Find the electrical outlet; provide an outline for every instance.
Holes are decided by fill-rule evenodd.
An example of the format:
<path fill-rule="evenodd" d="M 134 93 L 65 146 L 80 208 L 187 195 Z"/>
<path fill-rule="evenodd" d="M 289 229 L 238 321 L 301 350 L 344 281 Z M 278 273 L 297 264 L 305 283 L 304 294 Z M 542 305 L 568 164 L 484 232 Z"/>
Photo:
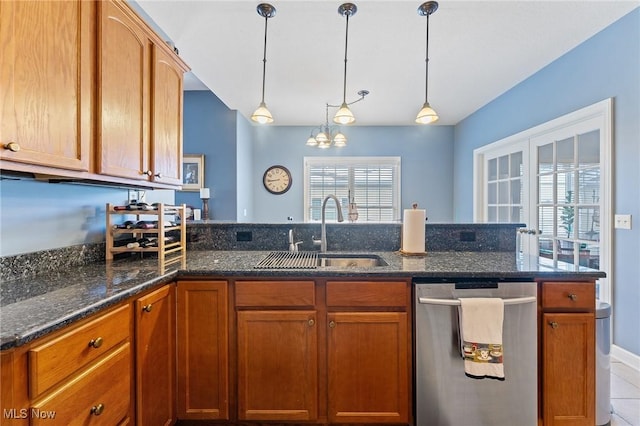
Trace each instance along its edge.
<path fill-rule="evenodd" d="M 616 214 L 614 219 L 614 227 L 617 229 L 632 229 L 632 216 L 628 215 Z"/>

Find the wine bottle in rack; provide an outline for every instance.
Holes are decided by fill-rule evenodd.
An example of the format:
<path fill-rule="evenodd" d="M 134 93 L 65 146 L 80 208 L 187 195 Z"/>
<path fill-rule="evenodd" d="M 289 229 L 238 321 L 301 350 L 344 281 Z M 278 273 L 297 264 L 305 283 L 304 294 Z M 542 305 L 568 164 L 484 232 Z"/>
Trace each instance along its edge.
<path fill-rule="evenodd" d="M 117 224 L 113 225 L 113 228 L 116 229 L 131 229 L 135 228 L 136 222 L 134 221 L 126 221 L 121 224 Z"/>
<path fill-rule="evenodd" d="M 127 246 L 130 244 L 138 242 L 138 238 L 122 238 L 113 241 L 113 246 L 116 247 L 122 247 Z"/>
<path fill-rule="evenodd" d="M 145 237 L 143 238 L 138 239 L 135 241 L 129 243 L 125 246 L 130 249 L 137 248 L 143 248 L 157 246 L 158 242 L 156 237 Z"/>

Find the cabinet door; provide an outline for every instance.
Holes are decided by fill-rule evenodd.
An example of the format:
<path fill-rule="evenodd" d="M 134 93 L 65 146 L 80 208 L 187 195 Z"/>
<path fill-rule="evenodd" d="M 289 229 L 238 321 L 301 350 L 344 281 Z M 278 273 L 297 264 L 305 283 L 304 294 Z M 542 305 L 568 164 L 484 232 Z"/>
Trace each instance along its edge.
<path fill-rule="evenodd" d="M 177 336 L 178 348 L 177 354 L 178 360 L 177 406 L 179 419 L 228 419 L 229 390 L 228 355 L 228 336 L 227 281 L 179 281 L 177 290 L 178 332 Z"/>
<path fill-rule="evenodd" d="M 166 425 L 173 424 L 175 420 L 175 404 L 174 400 L 175 380 L 175 286 L 167 285 L 136 301 L 136 400 L 137 424 L 148 425 Z"/>
<path fill-rule="evenodd" d="M 94 27 L 95 6 L 93 2 L 75 1 L 52 2 L 34 1 L 0 1 L 0 147 L 0 160 L 88 172 L 90 165 L 92 135 L 91 122 L 95 48 Z M 12 168 L 10 164 L 3 164 L 3 168 Z"/>
<path fill-rule="evenodd" d="M 408 358 L 409 360 L 407 314 L 403 312 L 361 312 L 345 313 L 328 313 L 328 390 L 329 421 L 340 423 L 408 423 L 410 402 Z"/>
<path fill-rule="evenodd" d="M 125 178 L 148 180 L 149 164 L 149 93 L 150 77 L 149 68 L 150 42 L 144 31 L 130 13 L 127 6 L 120 2 L 111 0 L 98 3 L 100 8 L 99 59 L 98 85 L 99 89 L 98 134 L 98 173 Z"/>
<path fill-rule="evenodd" d="M 595 421 L 595 318 L 593 313 L 548 313 L 543 315 L 542 333 L 543 357 L 542 375 L 544 422 L 545 426 L 561 425 L 582 426 L 593 426 Z"/>
<path fill-rule="evenodd" d="M 315 311 L 274 311 L 238 311 L 237 316 L 238 379 L 238 416 L 240 420 L 269 420 L 278 421 L 293 420 L 300 421 L 317 419 L 318 381 L 317 330 Z"/>
<path fill-rule="evenodd" d="M 178 185 L 182 185 L 182 123 L 183 101 L 183 71 L 175 62 L 170 55 L 154 45 L 153 54 L 153 80 L 151 149 L 152 153 L 152 163 L 151 167 L 154 182 Z"/>

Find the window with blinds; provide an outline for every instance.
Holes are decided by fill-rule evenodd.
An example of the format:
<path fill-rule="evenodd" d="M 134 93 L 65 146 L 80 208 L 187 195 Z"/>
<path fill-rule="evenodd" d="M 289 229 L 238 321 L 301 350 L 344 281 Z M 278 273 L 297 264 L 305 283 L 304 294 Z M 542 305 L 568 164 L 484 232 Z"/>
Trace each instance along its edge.
<path fill-rule="evenodd" d="M 304 197 L 306 222 L 320 221 L 322 204 L 325 197 L 330 194 L 335 195 L 340 201 L 344 217 L 348 219 L 348 207 L 350 202 L 357 203 L 358 221 L 367 222 L 391 222 L 400 220 L 400 157 L 305 157 L 304 162 L 305 190 Z M 325 218 L 328 222 L 337 220 L 337 211 L 334 201 L 329 201 L 326 207 Z"/>

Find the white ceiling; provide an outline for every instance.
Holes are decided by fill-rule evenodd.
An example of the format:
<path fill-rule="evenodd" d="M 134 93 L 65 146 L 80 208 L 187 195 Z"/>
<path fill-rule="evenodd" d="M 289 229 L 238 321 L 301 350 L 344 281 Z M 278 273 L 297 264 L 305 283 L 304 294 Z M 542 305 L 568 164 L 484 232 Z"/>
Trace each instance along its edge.
<path fill-rule="evenodd" d="M 441 0 L 437 11 L 430 18 L 429 102 L 440 114 L 439 124 L 455 124 L 640 5 L 640 0 L 575 1 L 477 1 Z M 173 0 L 137 0 L 138 4 L 173 41 L 197 79 L 188 79 L 185 84 L 188 89 L 202 89 L 198 79 L 214 92 L 229 108 L 238 110 L 248 118 L 261 100 L 264 19 L 255 11 L 259 1 Z M 364 88 L 372 93 L 351 108 L 359 125 L 412 125 L 418 111 L 424 102 L 426 18 L 416 14 L 421 1 L 395 1 L 355 0 L 358 12 L 349 19 L 347 102 L 357 99 L 357 92 Z M 325 103 L 339 104 L 342 100 L 345 30 L 345 19 L 337 11 L 341 1 L 272 0 L 278 14 L 268 21 L 268 32 L 265 100 L 274 117 L 274 125 L 319 125 L 325 120 Z"/>

